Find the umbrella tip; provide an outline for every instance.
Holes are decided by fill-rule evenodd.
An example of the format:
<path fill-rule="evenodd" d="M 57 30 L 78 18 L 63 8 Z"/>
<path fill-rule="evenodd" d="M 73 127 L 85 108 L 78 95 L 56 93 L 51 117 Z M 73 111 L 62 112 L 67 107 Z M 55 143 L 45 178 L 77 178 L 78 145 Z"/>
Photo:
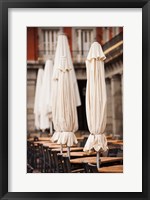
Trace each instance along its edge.
<path fill-rule="evenodd" d="M 58 35 L 66 35 L 63 31 L 62 29 L 60 30 Z"/>

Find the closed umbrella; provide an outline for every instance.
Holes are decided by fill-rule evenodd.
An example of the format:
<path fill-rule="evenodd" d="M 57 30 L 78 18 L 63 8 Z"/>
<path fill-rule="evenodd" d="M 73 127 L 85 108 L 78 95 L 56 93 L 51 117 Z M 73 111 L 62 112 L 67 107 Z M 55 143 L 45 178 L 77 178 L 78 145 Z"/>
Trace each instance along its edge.
<path fill-rule="evenodd" d="M 88 151 L 94 148 L 97 153 L 97 167 L 99 167 L 99 153 L 100 149 L 104 150 L 105 152 L 107 149 L 107 141 L 106 137 L 104 133 L 106 125 L 107 102 L 106 93 L 105 75 L 104 70 L 104 59 L 106 58 L 104 54 L 101 46 L 98 42 L 94 42 L 91 46 L 91 47 L 88 54 L 86 62 L 87 78 L 86 99 L 86 111 L 88 127 L 90 132 L 90 134 L 84 147 L 84 151 Z"/>
<path fill-rule="evenodd" d="M 34 109 L 35 123 L 35 127 L 36 129 L 40 129 L 40 105 L 39 107 L 40 103 L 41 89 L 42 85 L 43 75 L 43 69 L 39 69 L 38 71 L 37 78 L 36 87 L 35 94 L 34 105 Z"/>
<path fill-rule="evenodd" d="M 53 121 L 54 125 L 55 132 L 53 136 L 53 141 L 57 141 L 57 143 L 63 145 L 63 144 L 67 145 L 68 149 L 68 156 L 70 156 L 70 146 L 77 143 L 77 141 L 76 137 L 74 133 L 78 129 L 77 108 L 75 108 L 81 104 L 80 99 L 77 83 L 73 66 L 69 49 L 69 47 L 66 35 L 62 34 L 58 36 L 58 41 L 56 50 L 54 67 L 53 82 L 52 108 Z"/>
<path fill-rule="evenodd" d="M 52 117 L 51 102 L 51 98 L 52 82 L 53 64 L 52 60 L 47 60 L 45 64 L 45 67 L 43 76 L 43 80 L 41 89 L 40 102 L 40 129 L 44 131 L 45 129 L 49 129 L 50 127 L 50 132 L 52 135 Z"/>

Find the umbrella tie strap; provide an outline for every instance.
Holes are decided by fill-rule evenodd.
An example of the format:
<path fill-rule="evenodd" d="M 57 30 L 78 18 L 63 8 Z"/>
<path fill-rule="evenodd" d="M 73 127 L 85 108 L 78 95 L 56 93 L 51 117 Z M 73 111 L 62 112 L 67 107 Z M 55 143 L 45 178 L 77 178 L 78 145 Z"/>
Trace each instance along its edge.
<path fill-rule="evenodd" d="M 60 71 L 66 73 L 64 72 L 68 72 L 73 69 L 68 67 L 67 68 L 61 67 L 59 69 Z"/>
<path fill-rule="evenodd" d="M 93 133 L 89 133 L 92 135 L 103 135 L 105 133 L 95 133 L 97 134 Z"/>

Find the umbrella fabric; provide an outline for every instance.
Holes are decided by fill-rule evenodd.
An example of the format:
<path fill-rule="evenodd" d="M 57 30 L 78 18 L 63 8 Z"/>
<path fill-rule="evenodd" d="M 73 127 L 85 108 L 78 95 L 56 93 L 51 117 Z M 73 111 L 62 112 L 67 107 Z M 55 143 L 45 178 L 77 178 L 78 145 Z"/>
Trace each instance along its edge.
<path fill-rule="evenodd" d="M 38 72 L 36 86 L 35 94 L 34 107 L 35 124 L 36 129 L 40 129 L 40 105 L 39 107 L 40 101 L 41 91 L 43 76 L 43 69 L 39 69 Z"/>
<path fill-rule="evenodd" d="M 76 103 L 76 106 L 80 106 L 81 104 L 80 95 L 79 93 L 77 81 L 74 68 L 73 65 L 70 51 L 68 41 L 66 36 L 64 35 L 59 35 L 58 38 L 57 46 L 55 56 L 54 63 L 53 80 L 57 80 L 59 75 L 59 69 L 58 67 L 60 63 L 60 60 L 61 56 L 64 56 L 64 53 L 67 59 L 68 66 L 72 69 L 70 73 L 71 73 L 73 85 L 74 87 Z M 58 84 L 56 83 L 55 83 L 53 84 Z M 56 91 L 55 89 L 54 92 Z"/>
<path fill-rule="evenodd" d="M 53 68 L 53 64 L 52 60 L 47 60 L 45 64 L 45 67 L 43 76 L 43 80 L 41 89 L 40 102 L 40 116 L 41 114 L 40 121 L 40 129 L 43 130 L 50 128 L 51 129 L 52 127 L 52 112 L 50 103 L 51 99 L 51 95 L 52 79 Z M 51 131 L 52 133 L 52 130 L 50 130 Z"/>
<path fill-rule="evenodd" d="M 58 144 L 66 144 L 67 146 L 71 146 L 75 143 L 77 143 L 77 141 L 76 137 L 74 133 L 78 128 L 77 109 L 76 107 L 81 104 L 79 94 L 77 83 L 73 66 L 69 49 L 67 38 L 65 35 L 58 35 L 58 40 L 55 58 L 54 68 L 53 81 L 53 85 L 52 106 L 52 111 L 54 127 L 55 131 L 56 131 L 53 136 L 53 141 L 57 141 Z"/>
<path fill-rule="evenodd" d="M 107 140 L 104 134 L 105 129 L 106 125 L 106 114 L 107 112 L 106 107 L 107 103 L 106 94 L 105 75 L 104 70 L 104 59 L 106 58 L 104 54 L 101 46 L 98 42 L 94 42 L 91 46 L 90 50 L 88 54 L 86 62 L 87 78 L 86 99 L 86 109 L 87 121 L 90 133 L 90 134 L 85 145 L 84 150 L 85 151 L 91 150 L 93 148 L 97 151 L 101 150 L 102 148 L 105 152 L 107 149 Z"/>

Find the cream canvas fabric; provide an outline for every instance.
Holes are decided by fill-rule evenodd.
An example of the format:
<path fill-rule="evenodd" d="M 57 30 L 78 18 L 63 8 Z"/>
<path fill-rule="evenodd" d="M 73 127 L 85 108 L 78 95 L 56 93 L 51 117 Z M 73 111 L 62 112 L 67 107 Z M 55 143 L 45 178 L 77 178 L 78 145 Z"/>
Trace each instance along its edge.
<path fill-rule="evenodd" d="M 38 129 L 40 129 L 40 105 L 39 107 L 40 103 L 41 89 L 42 85 L 43 75 L 43 69 L 39 69 L 38 72 L 36 86 L 35 94 L 34 107 L 35 124 L 35 128 Z"/>
<path fill-rule="evenodd" d="M 47 60 L 45 64 L 44 72 L 43 76 L 43 80 L 41 89 L 40 102 L 40 129 L 43 130 L 50 128 L 50 132 L 52 133 L 52 115 L 51 100 L 52 81 L 53 68 L 53 64 L 52 60 Z"/>
<path fill-rule="evenodd" d="M 80 99 L 77 83 L 73 66 L 69 49 L 67 38 L 65 35 L 59 35 L 58 37 L 58 41 L 56 50 L 54 67 L 53 82 L 52 106 L 52 113 L 55 132 L 52 138 L 53 141 L 57 141 L 58 144 L 65 144 L 70 147 L 71 146 L 75 143 L 77 143 L 77 141 L 76 137 L 74 133 L 78 128 L 77 109 L 76 107 L 81 104 Z"/>
<path fill-rule="evenodd" d="M 105 129 L 106 125 L 106 117 L 107 109 L 106 111 L 107 106 L 106 91 L 105 79 L 104 66 L 104 62 L 105 56 L 102 49 L 101 45 L 97 42 L 94 42 L 91 46 L 86 62 L 87 78 L 86 99 L 86 112 L 88 127 L 90 132 L 90 136 L 88 138 L 84 148 L 84 151 L 88 151 L 92 149 L 93 148 L 97 151 L 101 150 L 102 148 L 105 152 L 107 149 L 107 140 L 104 134 Z"/>
<path fill-rule="evenodd" d="M 58 38 L 57 46 L 55 55 L 54 64 L 53 80 L 57 80 L 58 79 L 59 71 L 60 60 L 61 56 L 64 56 L 65 55 L 67 59 L 67 63 L 70 68 L 72 69 L 70 73 L 72 77 L 72 80 L 75 93 L 76 106 L 80 106 L 81 104 L 81 103 L 78 87 L 77 81 L 74 68 L 73 65 L 70 51 L 68 41 L 66 36 L 64 35 L 59 35 Z"/>

